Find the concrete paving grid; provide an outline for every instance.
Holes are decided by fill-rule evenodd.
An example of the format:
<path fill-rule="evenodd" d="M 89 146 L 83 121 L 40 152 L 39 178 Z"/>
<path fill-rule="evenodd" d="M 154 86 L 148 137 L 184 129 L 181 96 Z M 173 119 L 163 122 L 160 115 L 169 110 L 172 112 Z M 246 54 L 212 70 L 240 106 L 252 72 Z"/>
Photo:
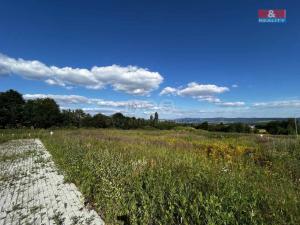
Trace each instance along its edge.
<path fill-rule="evenodd" d="M 74 184 L 65 183 L 63 175 L 61 175 L 52 160 L 51 156 L 39 139 L 25 139 L 23 140 L 15 140 L 4 143 L 0 145 L 0 225 L 34 224 L 38 225 L 43 224 L 47 225 L 58 224 L 83 224 L 105 225 L 104 223 L 94 210 L 90 210 L 85 207 L 83 197 Z"/>

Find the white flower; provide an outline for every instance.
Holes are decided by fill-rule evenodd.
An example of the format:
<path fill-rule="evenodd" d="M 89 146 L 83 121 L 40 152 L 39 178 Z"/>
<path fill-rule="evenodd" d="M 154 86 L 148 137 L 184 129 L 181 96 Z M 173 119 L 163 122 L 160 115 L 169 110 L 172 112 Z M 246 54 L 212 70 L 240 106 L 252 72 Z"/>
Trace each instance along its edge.
<path fill-rule="evenodd" d="M 222 172 L 228 172 L 230 170 L 226 167 L 223 167 L 222 170 Z"/>

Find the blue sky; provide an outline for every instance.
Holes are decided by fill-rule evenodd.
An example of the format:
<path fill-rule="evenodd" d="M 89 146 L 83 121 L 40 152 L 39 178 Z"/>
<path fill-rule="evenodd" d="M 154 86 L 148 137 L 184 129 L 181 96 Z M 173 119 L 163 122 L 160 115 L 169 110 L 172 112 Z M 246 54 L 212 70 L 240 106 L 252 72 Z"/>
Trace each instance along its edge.
<path fill-rule="evenodd" d="M 300 116 L 300 96 L 299 92 L 300 76 L 300 21 L 299 17 L 300 3 L 296 1 L 220 1 L 81 1 L 25 1 L 3 0 L 0 6 L 0 92 L 11 88 L 20 91 L 26 99 L 52 96 L 62 108 L 82 108 L 91 113 L 101 112 L 107 114 L 120 111 L 128 115 L 146 117 L 157 110 L 162 118 L 195 117 L 287 117 Z M 287 24 L 258 24 L 257 13 L 258 9 L 287 9 Z"/>

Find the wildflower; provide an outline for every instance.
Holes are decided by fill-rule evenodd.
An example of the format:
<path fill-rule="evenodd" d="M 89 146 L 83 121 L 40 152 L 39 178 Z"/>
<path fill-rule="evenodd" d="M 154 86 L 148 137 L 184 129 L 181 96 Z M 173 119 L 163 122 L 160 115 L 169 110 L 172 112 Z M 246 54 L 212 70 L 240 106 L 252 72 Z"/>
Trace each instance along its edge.
<path fill-rule="evenodd" d="M 52 136 L 53 135 L 53 131 L 50 131 L 50 135 Z"/>
<path fill-rule="evenodd" d="M 230 170 L 226 167 L 223 167 L 221 170 L 221 171 L 226 173 L 227 172 Z"/>

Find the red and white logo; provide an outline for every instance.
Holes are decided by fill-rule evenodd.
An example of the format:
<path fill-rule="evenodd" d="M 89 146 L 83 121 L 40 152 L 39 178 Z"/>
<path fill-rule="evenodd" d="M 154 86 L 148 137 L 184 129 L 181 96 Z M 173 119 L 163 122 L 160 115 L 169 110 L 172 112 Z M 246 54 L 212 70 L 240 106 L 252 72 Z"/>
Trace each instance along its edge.
<path fill-rule="evenodd" d="M 281 23 L 286 22 L 286 10 L 284 9 L 259 9 L 258 12 L 258 21 L 262 23 Z"/>

